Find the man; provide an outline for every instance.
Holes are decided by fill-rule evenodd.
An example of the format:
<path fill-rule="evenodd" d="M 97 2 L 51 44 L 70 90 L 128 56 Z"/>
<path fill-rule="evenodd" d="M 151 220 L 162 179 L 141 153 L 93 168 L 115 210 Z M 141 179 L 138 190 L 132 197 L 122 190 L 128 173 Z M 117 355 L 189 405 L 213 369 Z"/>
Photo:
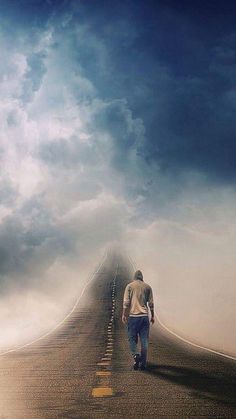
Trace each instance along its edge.
<path fill-rule="evenodd" d="M 134 358 L 134 363 L 133 367 L 136 371 L 139 367 L 142 371 L 146 368 L 149 332 L 149 320 L 148 305 L 151 312 L 151 323 L 154 324 L 154 309 L 152 288 L 144 282 L 142 272 L 139 270 L 134 273 L 134 280 L 126 286 L 124 294 L 123 307 L 122 322 L 128 326 L 128 335 L 131 352 Z M 138 337 L 140 338 L 141 348 L 141 355 L 137 351 Z"/>

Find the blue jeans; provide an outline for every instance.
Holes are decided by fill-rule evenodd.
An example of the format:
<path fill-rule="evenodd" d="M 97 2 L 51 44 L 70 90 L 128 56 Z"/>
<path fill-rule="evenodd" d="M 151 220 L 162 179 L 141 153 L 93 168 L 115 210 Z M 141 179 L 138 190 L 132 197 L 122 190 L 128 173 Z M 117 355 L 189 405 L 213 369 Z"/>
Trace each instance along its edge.
<path fill-rule="evenodd" d="M 148 316 L 132 317 L 131 315 L 128 319 L 128 324 L 127 326 L 130 348 L 132 355 L 135 355 L 137 352 L 138 337 L 140 338 L 141 348 L 141 362 L 144 366 L 146 365 L 147 357 L 148 344 L 149 332 L 149 325 L 150 325 Z"/>

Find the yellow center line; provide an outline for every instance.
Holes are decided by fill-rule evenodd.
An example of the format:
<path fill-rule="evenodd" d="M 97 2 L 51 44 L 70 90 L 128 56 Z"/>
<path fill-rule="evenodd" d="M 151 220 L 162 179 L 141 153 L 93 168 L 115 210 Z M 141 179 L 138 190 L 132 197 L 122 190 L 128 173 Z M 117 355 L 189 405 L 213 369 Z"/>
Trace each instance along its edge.
<path fill-rule="evenodd" d="M 102 397 L 113 396 L 114 393 L 113 392 L 112 388 L 108 387 L 96 387 L 98 388 L 93 388 L 92 393 L 93 397 Z"/>
<path fill-rule="evenodd" d="M 109 321 L 107 329 L 107 345 L 105 353 L 101 359 L 102 360 L 96 364 L 99 366 L 106 368 L 101 371 L 96 371 L 96 376 L 100 377 L 100 379 L 97 387 L 92 388 L 92 396 L 97 398 L 102 397 L 108 397 L 114 395 L 113 389 L 107 385 L 112 372 L 107 370 L 111 364 L 111 359 L 113 352 L 113 340 L 114 342 L 112 331 L 114 324 L 115 298 L 116 284 L 115 277 L 113 281 L 112 294 L 112 305 L 110 321 Z M 118 270 L 118 264 L 117 267 Z M 107 376 L 107 381 L 106 379 Z"/>
<path fill-rule="evenodd" d="M 110 365 L 110 359 L 109 361 L 106 357 L 106 361 L 102 361 L 97 363 L 98 366 L 106 366 Z"/>
<path fill-rule="evenodd" d="M 111 374 L 111 372 L 109 371 L 97 371 L 96 374 L 98 376 L 110 376 Z"/>

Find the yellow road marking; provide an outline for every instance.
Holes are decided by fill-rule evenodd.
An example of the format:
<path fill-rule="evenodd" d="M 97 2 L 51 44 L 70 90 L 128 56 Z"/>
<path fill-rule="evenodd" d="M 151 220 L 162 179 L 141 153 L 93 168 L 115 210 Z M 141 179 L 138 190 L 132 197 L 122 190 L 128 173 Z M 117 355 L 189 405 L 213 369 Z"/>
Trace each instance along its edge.
<path fill-rule="evenodd" d="M 111 372 L 109 371 L 97 371 L 96 374 L 98 376 L 110 376 L 111 374 Z"/>
<path fill-rule="evenodd" d="M 112 396 L 114 394 L 112 388 L 108 387 L 96 387 L 98 388 L 93 388 L 92 392 L 92 396 L 95 397 L 103 397 Z"/>
<path fill-rule="evenodd" d="M 106 357 L 106 361 L 103 361 L 96 364 L 99 366 L 106 366 L 110 365 L 110 359 L 109 361 Z"/>

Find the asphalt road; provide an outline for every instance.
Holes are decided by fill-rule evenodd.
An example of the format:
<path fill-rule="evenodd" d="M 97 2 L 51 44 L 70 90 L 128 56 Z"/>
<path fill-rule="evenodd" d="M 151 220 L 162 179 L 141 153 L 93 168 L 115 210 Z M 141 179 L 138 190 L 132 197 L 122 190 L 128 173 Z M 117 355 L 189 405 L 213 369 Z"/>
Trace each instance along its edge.
<path fill-rule="evenodd" d="M 131 266 L 126 258 L 113 255 L 107 258 L 87 288 L 77 308 L 61 327 L 45 338 L 23 349 L 0 357 L 0 419 L 69 418 L 165 418 L 236 418 L 236 362 L 202 351 L 193 349 L 190 345 L 184 344 L 170 336 L 157 324 L 152 327 L 149 350 L 149 366 L 146 372 L 132 371 L 125 326 L 120 322 L 124 287 L 131 277 Z"/>

